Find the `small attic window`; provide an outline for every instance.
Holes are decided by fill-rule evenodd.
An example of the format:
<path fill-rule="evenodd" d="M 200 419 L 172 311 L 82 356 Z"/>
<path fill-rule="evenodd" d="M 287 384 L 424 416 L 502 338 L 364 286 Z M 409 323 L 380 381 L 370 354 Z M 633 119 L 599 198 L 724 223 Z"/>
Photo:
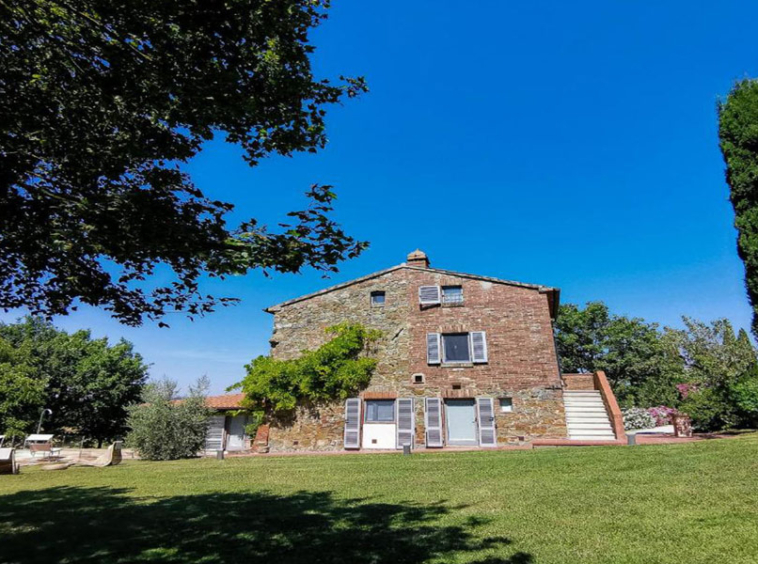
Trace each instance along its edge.
<path fill-rule="evenodd" d="M 412 380 L 414 384 L 422 384 L 426 381 L 425 380 L 424 374 L 418 373 L 413 375 Z"/>
<path fill-rule="evenodd" d="M 386 296 L 384 291 L 373 291 L 370 295 L 370 302 L 372 307 L 384 307 L 385 303 Z"/>
<path fill-rule="evenodd" d="M 442 304 L 463 304 L 463 291 L 462 286 L 458 285 L 456 286 L 442 286 Z"/>
<path fill-rule="evenodd" d="M 510 397 L 499 397 L 500 411 L 502 412 L 509 413 L 513 411 L 513 399 Z"/>

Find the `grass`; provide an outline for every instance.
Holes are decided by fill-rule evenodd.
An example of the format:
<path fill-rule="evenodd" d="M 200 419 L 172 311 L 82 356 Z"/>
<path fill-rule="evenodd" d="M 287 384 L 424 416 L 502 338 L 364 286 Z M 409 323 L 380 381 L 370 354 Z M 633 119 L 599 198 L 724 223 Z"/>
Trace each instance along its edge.
<path fill-rule="evenodd" d="M 428 562 L 473 562 L 478 564 L 581 563 L 758 563 L 758 433 L 737 438 L 676 445 L 623 448 L 581 448 L 507 452 L 463 452 L 404 456 L 380 455 L 190 460 L 160 463 L 129 461 L 111 469 L 75 468 L 54 473 L 30 469 L 18 476 L 0 476 L 0 562 L 129 562 L 406 564 Z"/>

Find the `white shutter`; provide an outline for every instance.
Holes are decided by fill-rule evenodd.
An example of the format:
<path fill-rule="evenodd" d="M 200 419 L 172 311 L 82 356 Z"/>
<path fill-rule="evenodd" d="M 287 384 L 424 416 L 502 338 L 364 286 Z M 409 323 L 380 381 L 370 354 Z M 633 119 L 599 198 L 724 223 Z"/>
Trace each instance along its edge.
<path fill-rule="evenodd" d="M 360 448 L 361 407 L 361 400 L 358 398 L 350 398 L 346 400 L 345 409 L 344 449 L 356 449 Z"/>
<path fill-rule="evenodd" d="M 472 357 L 474 363 L 484 363 L 488 362 L 486 335 L 484 331 L 470 333 Z"/>
<path fill-rule="evenodd" d="M 421 286 L 419 289 L 419 303 L 423 305 L 441 304 L 440 288 L 439 286 Z"/>
<path fill-rule="evenodd" d="M 209 418 L 205 440 L 205 450 L 210 451 L 223 450 L 223 439 L 225 424 L 225 418 L 224 414 L 219 416 L 213 416 Z"/>
<path fill-rule="evenodd" d="M 440 355 L 441 351 L 440 340 L 440 333 L 427 333 L 427 364 L 440 364 Z"/>
<path fill-rule="evenodd" d="M 479 426 L 479 442 L 481 447 L 493 447 L 497 446 L 494 411 L 494 403 L 493 398 L 484 397 L 476 398 L 477 408 L 477 415 Z"/>
<path fill-rule="evenodd" d="M 398 398 L 397 403 L 396 418 L 397 416 L 396 427 L 397 439 L 396 444 L 398 449 L 402 449 L 403 445 L 409 445 L 413 446 L 414 442 L 415 428 L 415 420 L 414 403 L 413 398 Z"/>
<path fill-rule="evenodd" d="M 425 416 L 426 438 L 426 447 L 443 447 L 442 430 L 442 403 L 440 398 L 425 398 Z"/>

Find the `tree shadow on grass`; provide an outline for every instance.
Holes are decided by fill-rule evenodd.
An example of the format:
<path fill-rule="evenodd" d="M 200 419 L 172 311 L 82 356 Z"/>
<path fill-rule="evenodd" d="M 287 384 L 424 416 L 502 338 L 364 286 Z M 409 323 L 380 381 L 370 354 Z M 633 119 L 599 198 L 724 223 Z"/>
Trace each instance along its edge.
<path fill-rule="evenodd" d="M 111 564 L 120 562 L 288 564 L 310 563 L 351 564 L 418 564 L 434 560 L 440 563 L 467 555 L 479 564 L 530 564 L 533 560 L 530 554 L 514 551 L 511 540 L 505 537 L 482 537 L 475 530 L 487 523 L 486 519 L 471 516 L 462 526 L 441 523 L 453 509 L 441 504 L 432 505 L 373 503 L 364 499 L 339 499 L 326 492 L 301 492 L 284 496 L 263 492 L 180 496 L 155 500 L 130 497 L 127 489 L 59 487 L 36 491 L 24 491 L 0 498 L 0 563 L 107 562 Z M 491 556 L 477 560 L 474 553 L 493 548 L 496 554 L 505 553 L 509 557 Z"/>

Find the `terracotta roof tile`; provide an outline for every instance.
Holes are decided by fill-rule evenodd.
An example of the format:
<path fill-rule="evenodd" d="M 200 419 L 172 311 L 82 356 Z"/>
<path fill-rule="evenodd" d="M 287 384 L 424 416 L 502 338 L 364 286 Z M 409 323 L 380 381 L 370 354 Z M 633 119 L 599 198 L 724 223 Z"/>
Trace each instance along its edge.
<path fill-rule="evenodd" d="M 244 398 L 244 393 L 239 393 L 237 394 L 230 394 L 215 396 L 208 396 L 206 399 L 206 403 L 208 407 L 216 409 L 239 409 L 242 407 L 241 403 Z"/>

